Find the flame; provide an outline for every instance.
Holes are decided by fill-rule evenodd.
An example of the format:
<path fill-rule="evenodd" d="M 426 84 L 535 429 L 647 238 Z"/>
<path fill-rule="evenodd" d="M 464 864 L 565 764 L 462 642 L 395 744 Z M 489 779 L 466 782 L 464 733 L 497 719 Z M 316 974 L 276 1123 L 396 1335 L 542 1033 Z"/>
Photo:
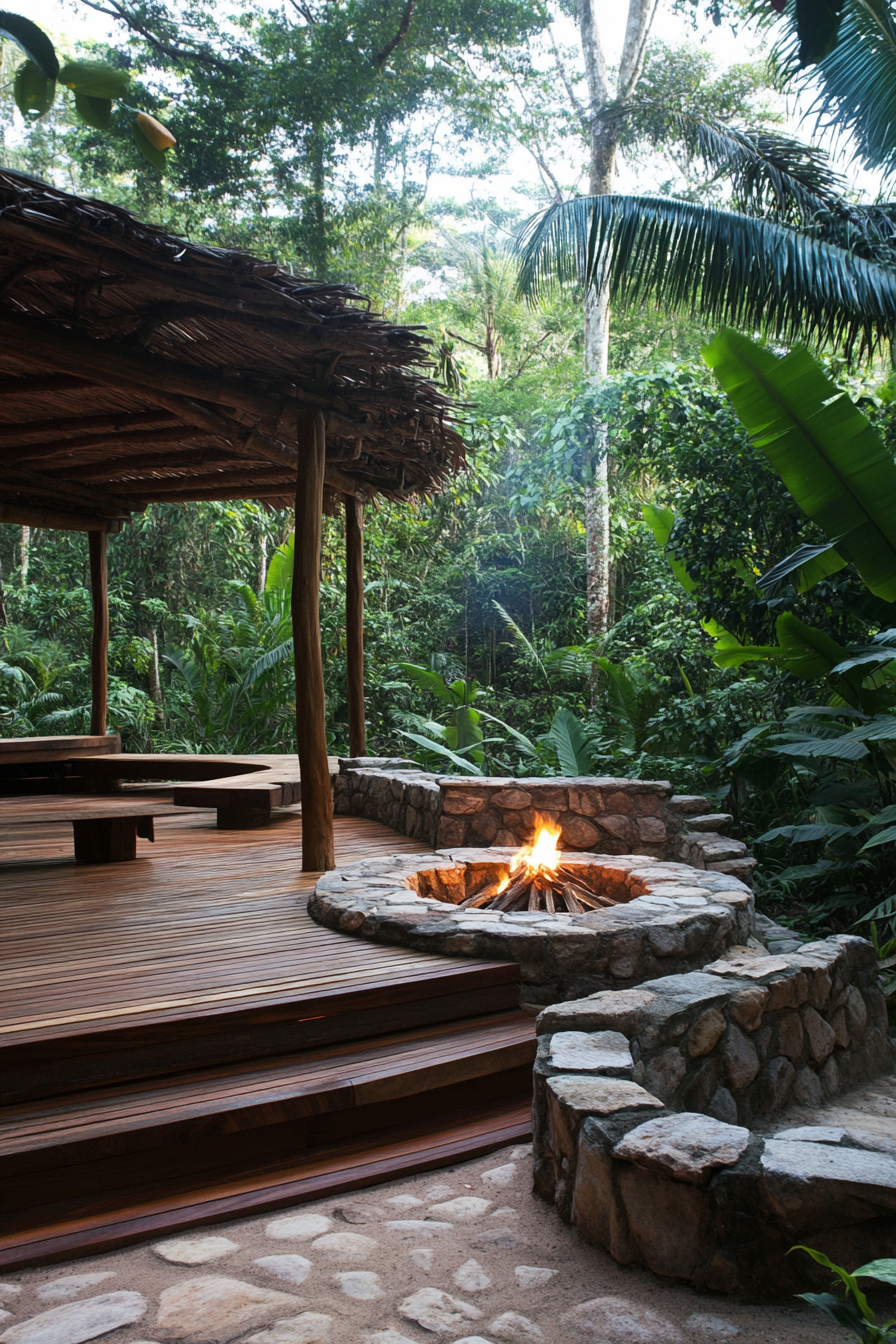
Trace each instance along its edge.
<path fill-rule="evenodd" d="M 560 862 L 560 853 L 558 843 L 561 833 L 558 827 L 551 825 L 542 825 L 538 831 L 532 845 L 523 847 L 514 857 L 511 866 L 512 872 L 524 867 L 527 874 L 533 876 L 541 871 L 553 872 Z"/>

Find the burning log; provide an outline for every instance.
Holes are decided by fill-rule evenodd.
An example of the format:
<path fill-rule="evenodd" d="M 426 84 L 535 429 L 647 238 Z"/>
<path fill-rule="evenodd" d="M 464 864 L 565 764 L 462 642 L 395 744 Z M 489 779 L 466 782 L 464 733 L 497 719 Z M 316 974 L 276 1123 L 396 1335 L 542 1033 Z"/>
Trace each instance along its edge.
<path fill-rule="evenodd" d="M 458 908 L 489 908 L 499 912 L 521 911 L 554 913 L 564 909 L 573 915 L 618 904 L 615 898 L 592 890 L 587 885 L 581 868 L 559 862 L 557 847 L 559 832 L 543 827 L 532 846 L 519 852 L 512 864 L 509 875 L 490 883 L 459 903 Z"/>

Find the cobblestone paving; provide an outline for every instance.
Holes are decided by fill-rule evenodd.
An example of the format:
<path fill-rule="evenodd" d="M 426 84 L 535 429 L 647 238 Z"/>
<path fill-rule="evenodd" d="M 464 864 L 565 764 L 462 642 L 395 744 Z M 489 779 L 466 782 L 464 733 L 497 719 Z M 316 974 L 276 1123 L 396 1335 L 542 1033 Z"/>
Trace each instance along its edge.
<path fill-rule="evenodd" d="M 228 1344 L 421 1344 L 425 1340 L 456 1344 L 701 1344 L 736 1339 L 739 1344 L 827 1344 L 848 1338 L 843 1330 L 799 1302 L 759 1306 L 667 1285 L 642 1270 L 620 1268 L 601 1250 L 586 1245 L 531 1193 L 531 1150 L 516 1146 L 460 1166 L 246 1220 L 202 1228 L 121 1251 L 9 1275 L 0 1286 L 0 1344 L 76 1344 L 99 1337 L 113 1344 Z"/>

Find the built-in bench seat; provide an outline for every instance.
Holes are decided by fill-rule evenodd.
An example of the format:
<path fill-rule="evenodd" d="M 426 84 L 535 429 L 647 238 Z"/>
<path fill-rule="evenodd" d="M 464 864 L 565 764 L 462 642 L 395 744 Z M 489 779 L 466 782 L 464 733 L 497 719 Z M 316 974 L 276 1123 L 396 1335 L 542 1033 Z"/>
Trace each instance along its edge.
<path fill-rule="evenodd" d="M 173 803 L 179 806 L 216 809 L 218 826 L 223 829 L 244 829 L 269 824 L 273 808 L 293 806 L 302 800 L 298 759 L 291 755 L 240 756 L 219 755 L 119 753 L 79 759 L 77 767 L 94 790 L 117 787 L 122 780 L 143 781 L 174 781 L 170 794 Z M 331 773 L 337 773 L 334 759 L 331 763 Z"/>
<path fill-rule="evenodd" d="M 165 815 L 177 815 L 177 810 L 171 803 L 155 798 L 92 798 L 65 796 L 9 799 L 0 810 L 0 843 L 21 840 L 21 827 L 52 822 L 71 822 L 73 828 L 75 859 L 83 863 L 121 862 L 136 859 L 136 837 L 154 841 L 154 818 Z"/>

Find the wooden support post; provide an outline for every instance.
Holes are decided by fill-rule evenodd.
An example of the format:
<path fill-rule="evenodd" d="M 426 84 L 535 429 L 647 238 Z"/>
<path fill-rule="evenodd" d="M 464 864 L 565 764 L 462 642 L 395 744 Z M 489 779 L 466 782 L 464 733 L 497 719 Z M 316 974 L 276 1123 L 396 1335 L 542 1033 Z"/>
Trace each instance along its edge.
<path fill-rule="evenodd" d="M 90 735 L 105 735 L 107 730 L 109 619 L 107 557 L 107 532 L 92 530 L 88 532 L 89 563 L 93 618 L 91 653 L 91 712 Z"/>
<path fill-rule="evenodd" d="M 296 485 L 294 565 L 292 591 L 292 618 L 296 689 L 296 731 L 301 780 L 302 812 L 302 871 L 327 871 L 335 866 L 332 795 L 327 757 L 324 686 L 319 607 L 322 514 L 325 461 L 325 418 L 319 411 L 301 416 L 298 421 L 298 460 Z"/>
<path fill-rule="evenodd" d="M 366 756 L 366 719 L 364 669 L 364 557 L 363 546 L 364 504 L 357 496 L 344 494 L 346 558 L 346 639 L 349 740 L 349 753 L 353 758 Z"/>

